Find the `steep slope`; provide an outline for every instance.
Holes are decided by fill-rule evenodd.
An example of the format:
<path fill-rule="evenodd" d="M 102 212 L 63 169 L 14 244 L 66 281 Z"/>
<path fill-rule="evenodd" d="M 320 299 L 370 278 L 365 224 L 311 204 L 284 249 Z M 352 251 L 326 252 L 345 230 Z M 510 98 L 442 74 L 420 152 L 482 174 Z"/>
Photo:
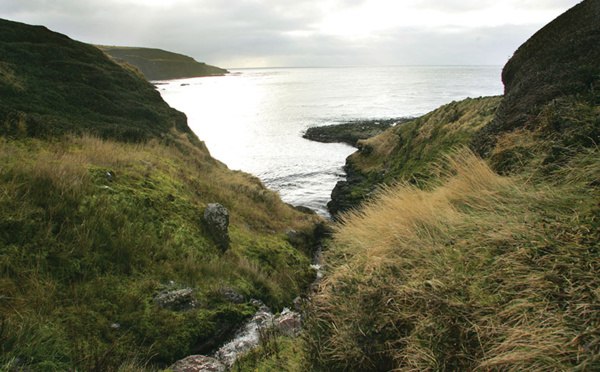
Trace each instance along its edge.
<path fill-rule="evenodd" d="M 342 215 L 334 240 L 325 255 L 326 275 L 319 294 L 315 296 L 304 345 L 306 362 L 314 371 L 473 371 L 582 371 L 600 370 L 600 297 L 596 288 L 600 283 L 600 188 L 600 150 L 598 146 L 600 123 L 600 103 L 597 92 L 600 45 L 598 0 L 585 0 L 536 34 L 518 50 L 504 69 L 505 95 L 492 122 L 480 129 L 471 145 L 486 158 L 482 159 L 467 149 L 455 150 L 440 160 L 422 177 L 421 149 L 441 143 L 443 130 L 420 143 L 418 132 L 425 125 L 412 127 L 418 131 L 406 143 L 388 134 L 365 142 L 361 153 L 353 155 L 351 163 L 368 175 L 397 167 L 396 175 L 409 181 L 414 175 L 419 181 L 415 185 L 405 181 L 385 188 L 358 210 Z M 468 144 L 470 136 L 460 137 L 457 143 Z M 366 185 L 377 185 L 384 176 Z M 397 151 L 403 147 L 416 151 Z"/>
<path fill-rule="evenodd" d="M 115 138 L 120 140 L 137 141 L 153 138 L 169 138 L 169 129 L 174 128 L 181 132 L 190 133 L 185 116 L 169 107 L 150 83 L 141 79 L 132 71 L 127 71 L 108 59 L 97 48 L 74 41 L 65 36 L 52 32 L 41 26 L 34 27 L 0 19 L 0 86 L 2 98 L 0 102 L 0 134 L 32 136 L 36 137 L 68 133 L 92 133 L 104 138 Z M 78 125 L 72 124 L 79 121 Z"/>
<path fill-rule="evenodd" d="M 401 179 L 413 182 L 422 182 L 431 177 L 432 168 L 431 164 L 440 159 L 443 154 L 459 146 L 468 144 L 476 132 L 491 121 L 502 97 L 486 97 L 455 102 L 445 105 L 434 111 L 410 122 L 401 124 L 387 130 L 375 137 L 365 140 L 359 140 L 357 144 L 360 150 L 347 158 L 345 168 L 347 175 L 346 181 L 340 181 L 334 188 L 328 208 L 334 215 L 359 206 L 359 204 L 370 196 L 383 184 L 393 183 Z"/>
<path fill-rule="evenodd" d="M 302 213 L 283 203 L 275 192 L 266 189 L 256 177 L 233 171 L 214 159 L 187 126 L 185 116 L 169 107 L 144 78 L 121 67 L 95 48 L 42 28 L 1 20 L 0 25 L 0 104 L 2 115 L 0 122 L 0 370 L 55 371 L 69 370 L 92 371 L 135 370 L 165 366 L 190 353 L 206 353 L 230 335 L 235 326 L 257 309 L 250 299 L 259 299 L 277 311 L 290 302 L 312 281 L 312 241 L 320 218 Z M 219 203 L 228 210 L 230 246 L 224 252 L 203 216 L 209 203 Z"/>
<path fill-rule="evenodd" d="M 133 47 L 119 47 L 97 46 L 103 51 L 113 58 L 116 62 L 124 62 L 132 65 L 138 68 L 148 80 L 161 80 L 222 75 L 228 73 L 227 70 L 200 62 L 195 61 L 193 58 L 183 55 L 158 49 Z"/>

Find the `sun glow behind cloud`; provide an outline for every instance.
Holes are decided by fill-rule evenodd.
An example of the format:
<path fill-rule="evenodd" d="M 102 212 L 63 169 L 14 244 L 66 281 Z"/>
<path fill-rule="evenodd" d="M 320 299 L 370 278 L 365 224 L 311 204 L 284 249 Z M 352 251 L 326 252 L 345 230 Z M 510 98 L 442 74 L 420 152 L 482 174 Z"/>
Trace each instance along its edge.
<path fill-rule="evenodd" d="M 549 22 L 559 14 L 563 9 L 536 9 L 521 7 L 514 1 L 497 2 L 485 7 L 465 10 L 460 12 L 451 12 L 452 8 L 438 8 L 431 6 L 422 6 L 421 1 L 403 1 L 373 0 L 365 2 L 358 6 L 332 11 L 331 1 L 323 6 L 325 15 L 321 22 L 315 27 L 314 32 L 351 38 L 368 38 L 383 31 L 403 28 L 410 29 L 414 28 L 447 30 L 459 28 L 464 29 L 475 29 L 483 27 L 495 27 L 505 25 L 512 25 L 543 24 Z"/>

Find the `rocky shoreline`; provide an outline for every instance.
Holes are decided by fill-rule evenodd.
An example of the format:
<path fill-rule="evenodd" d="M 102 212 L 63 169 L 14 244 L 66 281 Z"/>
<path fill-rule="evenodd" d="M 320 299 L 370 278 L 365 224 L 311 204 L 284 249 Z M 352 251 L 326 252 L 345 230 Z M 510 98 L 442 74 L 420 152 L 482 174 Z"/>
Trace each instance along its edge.
<path fill-rule="evenodd" d="M 359 148 L 357 141 L 367 139 L 378 135 L 389 128 L 415 120 L 417 118 L 411 117 L 403 117 L 401 118 L 379 119 L 355 121 L 341 124 L 309 128 L 303 136 L 303 138 L 315 141 L 327 143 L 345 143 L 357 148 Z M 346 174 L 346 179 L 338 182 L 332 191 L 331 199 L 326 206 L 334 219 L 341 213 L 357 207 L 364 198 L 362 195 L 354 195 L 353 190 L 367 179 L 358 169 L 354 169 L 347 159 L 343 169 Z M 368 190 L 369 194 L 376 190 Z"/>
<path fill-rule="evenodd" d="M 307 128 L 309 129 L 303 134 L 303 138 L 318 142 L 329 143 L 345 143 L 355 147 L 358 140 L 371 138 L 379 134 L 385 130 L 396 125 L 408 122 L 416 119 L 412 117 L 401 117 L 403 118 L 378 119 L 355 121 L 339 124 Z"/>
<path fill-rule="evenodd" d="M 357 148 L 359 148 L 357 141 L 367 139 L 378 135 L 389 128 L 415 120 L 415 117 L 402 117 L 400 118 L 363 120 L 339 124 L 308 128 L 308 130 L 304 133 L 303 138 L 318 142 L 329 143 L 345 143 Z M 347 159 L 343 169 L 346 174 L 346 179 L 338 182 L 332 191 L 331 199 L 326 206 L 334 219 L 341 213 L 357 207 L 364 198 L 362 195 L 358 196 L 353 193 L 354 188 L 366 180 L 366 176 L 356 169 L 354 169 Z M 374 187 L 366 192 L 370 194 L 375 191 Z"/>

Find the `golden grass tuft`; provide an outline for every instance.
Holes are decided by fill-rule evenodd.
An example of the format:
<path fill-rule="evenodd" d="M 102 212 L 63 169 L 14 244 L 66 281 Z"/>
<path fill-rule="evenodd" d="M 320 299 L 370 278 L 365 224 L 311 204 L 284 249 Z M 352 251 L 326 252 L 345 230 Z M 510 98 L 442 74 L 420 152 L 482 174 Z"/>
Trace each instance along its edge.
<path fill-rule="evenodd" d="M 326 254 L 326 278 L 314 302 L 314 315 L 308 326 L 308 342 L 315 366 L 332 371 L 357 370 L 437 371 L 442 370 L 519 371 L 593 370 L 600 367 L 600 298 L 596 289 L 600 282 L 597 240 L 600 236 L 596 214 L 586 208 L 595 199 L 587 187 L 597 173 L 598 152 L 594 151 L 572 164 L 586 176 L 568 178 L 562 184 L 535 187 L 520 177 L 503 177 L 493 172 L 485 162 L 465 150 L 448 157 L 437 167 L 441 182 L 427 191 L 402 183 L 386 189 L 363 209 L 346 214 L 336 231 L 332 248 Z"/>

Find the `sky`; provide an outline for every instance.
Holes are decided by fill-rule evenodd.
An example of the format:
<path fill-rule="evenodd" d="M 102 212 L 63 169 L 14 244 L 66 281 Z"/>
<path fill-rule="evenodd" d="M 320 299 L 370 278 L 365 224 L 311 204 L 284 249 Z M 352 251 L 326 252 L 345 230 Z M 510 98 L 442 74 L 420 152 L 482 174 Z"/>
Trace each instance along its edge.
<path fill-rule="evenodd" d="M 80 41 L 94 44 L 159 48 L 190 56 L 199 61 L 225 68 L 266 67 L 421 65 L 503 65 L 520 45 L 538 30 L 581 0 L 0 0 L 0 18 L 31 24 L 42 25 Z"/>

